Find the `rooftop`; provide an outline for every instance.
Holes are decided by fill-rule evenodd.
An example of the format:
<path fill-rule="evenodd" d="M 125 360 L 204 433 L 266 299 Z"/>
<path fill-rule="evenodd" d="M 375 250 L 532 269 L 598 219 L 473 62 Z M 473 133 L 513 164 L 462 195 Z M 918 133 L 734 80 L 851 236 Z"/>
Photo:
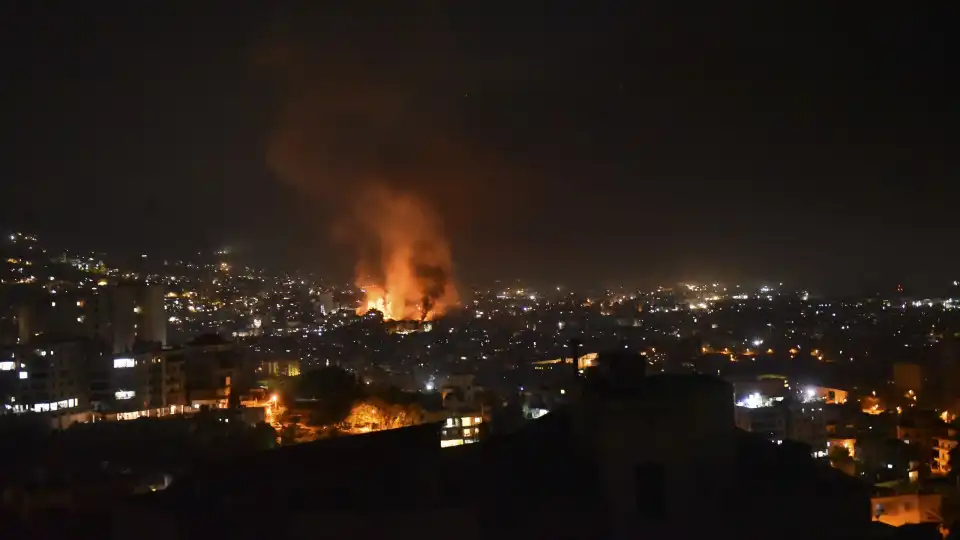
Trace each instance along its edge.
<path fill-rule="evenodd" d="M 860 482 L 811 459 L 809 447 L 791 444 L 775 445 L 759 437 L 728 426 L 734 449 L 732 461 L 717 460 L 704 448 L 706 459 L 689 446 L 688 432 L 697 426 L 668 425 L 665 432 L 639 416 L 613 433 L 597 432 L 585 439 L 581 428 L 583 409 L 575 403 L 527 424 L 522 430 L 469 445 L 440 450 L 438 426 L 428 425 L 311 443 L 270 451 L 248 460 L 208 468 L 170 488 L 163 496 L 184 523 L 208 523 L 212 531 L 230 521 L 224 516 L 282 515 L 327 522 L 319 516 L 333 512 L 356 526 L 341 531 L 354 537 L 389 537 L 397 531 L 371 530 L 371 523 L 406 523 L 412 534 L 431 537 L 450 532 L 440 516 L 458 515 L 458 535 L 471 537 L 502 536 L 505 531 L 523 538 L 603 538 L 625 529 L 657 535 L 668 531 L 704 534 L 735 534 L 739 538 L 768 537 L 774 529 L 778 537 L 842 537 L 851 531 L 869 527 L 871 517 L 868 489 Z M 702 376 L 657 376 L 635 386 L 648 399 L 695 401 L 703 389 L 717 389 L 725 383 Z M 688 461 L 621 455 L 611 464 L 609 447 L 601 453 L 598 438 L 625 434 L 658 447 L 673 448 Z M 416 526 L 404 520 L 417 515 L 422 523 Z M 629 525 L 617 521 L 629 513 Z"/>

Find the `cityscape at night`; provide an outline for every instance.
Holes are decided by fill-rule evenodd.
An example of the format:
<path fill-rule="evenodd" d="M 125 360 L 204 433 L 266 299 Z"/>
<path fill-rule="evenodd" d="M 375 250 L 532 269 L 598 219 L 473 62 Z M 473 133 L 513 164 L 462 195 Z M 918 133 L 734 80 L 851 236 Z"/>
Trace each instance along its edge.
<path fill-rule="evenodd" d="M 275 539 L 324 538 L 655 538 L 960 539 L 960 257 L 954 246 L 957 157 L 943 15 L 918 7 L 813 9 L 736 5 L 687 10 L 666 3 L 336 2 L 71 5 L 15 1 L 3 8 L 4 112 L 0 195 L 0 538 Z"/>

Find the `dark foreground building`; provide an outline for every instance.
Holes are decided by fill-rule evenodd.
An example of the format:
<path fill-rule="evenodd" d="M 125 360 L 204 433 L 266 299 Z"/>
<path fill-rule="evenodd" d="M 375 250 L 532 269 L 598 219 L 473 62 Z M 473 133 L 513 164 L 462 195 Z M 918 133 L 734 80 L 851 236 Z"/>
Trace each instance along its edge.
<path fill-rule="evenodd" d="M 602 355 L 599 368 L 583 381 L 570 404 L 528 424 L 523 430 L 470 445 L 440 450 L 438 427 L 430 425 L 294 446 L 269 452 L 247 461 L 221 465 L 186 478 L 163 493 L 133 502 L 115 512 L 113 527 L 118 539 L 135 531 L 138 538 L 260 538 L 279 539 L 366 538 L 543 538 L 547 539 L 648 538 L 861 538 L 874 536 L 868 489 L 856 480 L 813 460 L 804 446 L 776 445 L 734 428 L 732 389 L 721 380 L 699 376 L 643 376 L 640 358 Z"/>

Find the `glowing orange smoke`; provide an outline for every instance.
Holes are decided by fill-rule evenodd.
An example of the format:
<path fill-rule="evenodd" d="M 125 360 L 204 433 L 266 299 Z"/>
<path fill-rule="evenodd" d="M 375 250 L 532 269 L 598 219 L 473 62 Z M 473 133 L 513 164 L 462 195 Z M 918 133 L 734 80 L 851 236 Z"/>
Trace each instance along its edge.
<path fill-rule="evenodd" d="M 451 255 L 438 221 L 427 205 L 415 195 L 375 184 L 365 191 L 359 207 L 360 221 L 379 248 L 376 260 L 361 260 L 358 266 L 358 274 L 363 274 L 362 270 L 373 268 L 381 280 L 382 286 L 362 286 L 363 277 L 358 275 L 357 285 L 365 290 L 365 300 L 358 310 L 361 315 L 371 310 L 380 311 L 386 320 L 429 320 L 441 315 L 457 302 L 458 296 L 452 280 L 452 268 Z"/>

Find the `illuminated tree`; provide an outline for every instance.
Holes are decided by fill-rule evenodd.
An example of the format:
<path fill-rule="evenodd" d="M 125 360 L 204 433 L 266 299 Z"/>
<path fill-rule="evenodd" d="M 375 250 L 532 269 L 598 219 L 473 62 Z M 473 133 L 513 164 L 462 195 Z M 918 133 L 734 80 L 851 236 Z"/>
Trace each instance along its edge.
<path fill-rule="evenodd" d="M 353 428 L 368 428 L 373 431 L 387 429 L 394 429 L 419 424 L 423 419 L 423 411 L 415 405 L 391 404 L 377 398 L 369 398 L 355 403 L 344 423 Z"/>
<path fill-rule="evenodd" d="M 366 401 L 362 401 L 355 404 L 344 422 L 352 428 L 368 428 L 371 430 L 376 430 L 381 429 L 383 421 L 382 413 L 379 407 Z"/>
<path fill-rule="evenodd" d="M 316 401 L 311 402 L 311 422 L 321 425 L 332 425 L 340 423 L 350 414 L 352 405 L 355 401 L 363 396 L 362 389 L 354 375 L 340 368 L 331 366 L 309 371 L 300 376 L 294 391 L 295 396 L 302 399 L 311 399 Z"/>

